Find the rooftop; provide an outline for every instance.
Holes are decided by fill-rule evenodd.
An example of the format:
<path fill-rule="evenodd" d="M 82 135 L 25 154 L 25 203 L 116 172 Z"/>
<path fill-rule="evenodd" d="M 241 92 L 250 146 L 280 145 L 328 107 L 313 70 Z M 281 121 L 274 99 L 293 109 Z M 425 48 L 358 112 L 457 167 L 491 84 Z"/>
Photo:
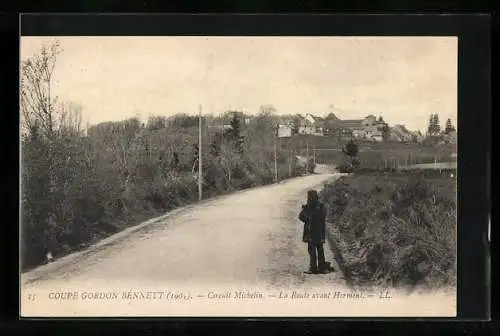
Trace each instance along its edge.
<path fill-rule="evenodd" d="M 344 120 L 328 121 L 326 127 L 331 128 L 357 128 L 362 127 L 362 120 L 360 119 L 355 119 L 353 120 Z"/>

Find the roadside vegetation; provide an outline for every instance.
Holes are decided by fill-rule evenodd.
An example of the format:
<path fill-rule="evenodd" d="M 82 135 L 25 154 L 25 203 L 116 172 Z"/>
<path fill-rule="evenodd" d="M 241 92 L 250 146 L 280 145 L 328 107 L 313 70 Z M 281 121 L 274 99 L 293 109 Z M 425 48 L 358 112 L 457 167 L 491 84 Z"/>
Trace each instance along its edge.
<path fill-rule="evenodd" d="M 384 172 L 358 172 L 356 174 L 342 177 L 332 184 L 327 184 L 320 194 L 329 211 L 328 231 L 337 261 L 348 282 L 356 287 L 386 286 L 411 289 L 418 287 L 432 288 L 456 285 L 456 198 L 456 180 L 449 171 L 440 173 L 436 171 Z"/>
<path fill-rule="evenodd" d="M 47 261 L 47 256 L 56 258 L 81 249 L 125 228 L 175 208 L 198 200 L 198 116 L 178 114 L 171 117 L 151 116 L 145 124 L 136 118 L 84 127 L 81 121 L 82 106 L 60 101 L 51 95 L 54 71 L 57 71 L 57 57 L 61 48 L 56 44 L 43 47 L 39 53 L 21 63 L 21 179 L 22 187 L 21 210 L 21 270 L 28 270 Z M 274 135 L 275 115 L 264 109 L 250 124 L 244 126 L 241 119 L 231 113 L 221 116 L 206 116 L 202 118 L 203 136 L 203 193 L 204 198 L 274 182 Z M 305 174 L 305 166 L 287 152 L 277 152 L 278 180 Z M 231 127 L 224 129 L 209 126 L 220 125 L 221 120 L 229 121 Z M 311 161 L 308 170 L 313 171 L 314 167 Z"/>
<path fill-rule="evenodd" d="M 82 106 L 60 100 L 52 95 L 58 55 L 61 51 L 58 44 L 42 47 L 40 52 L 22 61 L 20 74 L 21 146 L 21 267 L 24 271 L 88 246 L 106 237 L 147 219 L 198 200 L 198 116 L 183 114 L 170 115 L 172 111 L 159 111 L 145 122 L 135 118 L 88 126 L 82 123 Z M 358 278 L 369 282 L 383 274 L 388 275 L 397 283 L 406 281 L 396 276 L 402 267 L 417 265 L 425 270 L 425 276 L 438 278 L 441 273 L 453 275 L 446 261 L 433 259 L 438 254 L 446 257 L 455 235 L 439 236 L 441 230 L 448 233 L 450 217 L 440 217 L 455 206 L 445 192 L 435 193 L 433 182 L 412 171 L 412 183 L 406 184 L 407 175 L 399 180 L 397 175 L 388 176 L 378 172 L 367 173 L 369 169 L 390 171 L 396 156 L 401 164 L 406 158 L 415 163 L 434 162 L 438 154 L 443 161 L 455 148 L 437 148 L 432 145 L 381 143 L 357 143 L 357 153 L 330 137 L 298 136 L 276 140 L 275 126 L 280 120 L 272 107 L 263 105 L 259 114 L 247 122 L 244 115 L 231 111 L 219 116 L 204 115 L 202 121 L 203 198 L 206 198 L 248 188 L 273 183 L 275 179 L 275 147 L 277 155 L 278 181 L 314 172 L 314 162 L 343 164 L 356 162 L 360 173 L 365 169 L 364 175 L 353 176 L 327 187 L 323 192 L 331 211 L 333 224 L 340 221 L 340 246 L 345 246 L 346 269 L 358 270 Z M 372 271 L 372 266 L 352 266 L 352 260 L 365 260 L 354 256 L 361 241 L 368 247 L 363 250 L 373 257 L 377 239 L 373 228 L 395 236 L 394 220 L 409 233 L 417 232 L 437 249 L 428 253 L 424 244 L 398 240 L 389 247 L 394 250 L 414 245 L 414 250 L 406 250 L 400 257 L 403 263 Z M 421 261 L 406 261 L 418 251 L 427 251 L 428 258 Z M 357 213 L 370 213 L 374 222 L 359 220 Z M 313 155 L 313 148 L 320 149 L 338 148 L 338 151 L 318 151 Z M 360 239 L 352 237 L 354 228 L 363 233 Z M 383 209 L 374 203 L 384 201 L 386 212 L 378 214 Z M 438 227 L 433 224 L 414 224 L 433 222 L 441 220 L 445 223 Z M 307 166 L 302 160 L 307 152 L 310 158 Z M 439 183 L 452 183 L 445 179 L 435 177 Z M 402 204 L 406 212 L 393 212 Z M 406 203 L 414 198 L 415 207 Z M 377 216 L 384 219 L 374 224 Z"/>

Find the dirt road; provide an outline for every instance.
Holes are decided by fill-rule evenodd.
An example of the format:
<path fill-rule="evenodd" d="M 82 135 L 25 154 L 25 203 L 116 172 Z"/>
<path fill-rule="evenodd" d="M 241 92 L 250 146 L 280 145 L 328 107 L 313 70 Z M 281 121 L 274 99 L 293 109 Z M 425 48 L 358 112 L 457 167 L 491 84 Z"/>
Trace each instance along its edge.
<path fill-rule="evenodd" d="M 39 275 L 43 281 L 62 280 L 66 281 L 104 279 L 109 282 L 118 279 L 160 281 L 205 282 L 209 281 L 224 282 L 262 283 L 289 282 L 299 281 L 307 261 L 307 254 L 301 240 L 301 226 L 297 219 L 298 210 L 305 199 L 306 190 L 313 187 L 321 188 L 325 181 L 335 179 L 336 175 L 324 173 L 285 181 L 278 184 L 245 191 L 207 201 L 180 211 L 166 219 L 150 225 L 115 244 L 110 244 L 99 251 L 90 255 L 74 264 L 62 260 L 54 262 L 60 265 L 48 265 L 23 276 L 35 285 Z"/>
<path fill-rule="evenodd" d="M 78 258 L 70 256 L 22 275 L 21 307 L 23 316 L 183 316 L 187 315 L 220 316 L 228 315 L 243 316 L 307 316 L 359 316 L 357 299 L 351 300 L 351 311 L 345 303 L 334 299 L 338 290 L 347 291 L 340 272 L 318 275 L 304 275 L 309 263 L 305 245 L 301 240 L 302 226 L 297 217 L 301 202 L 305 201 L 306 191 L 311 188 L 321 188 L 325 182 L 336 179 L 337 175 L 321 169 L 319 174 L 289 180 L 278 184 L 245 191 L 203 202 L 186 208 Z M 304 292 L 319 289 L 322 296 L 330 296 L 325 300 L 312 299 Z M 325 249 L 326 258 L 338 270 L 329 247 Z M 380 304 L 374 301 L 371 312 L 380 312 Z M 240 301 L 238 290 L 249 299 Z M 370 317 L 370 308 L 365 310 Z M 394 311 L 388 306 L 388 312 Z"/>

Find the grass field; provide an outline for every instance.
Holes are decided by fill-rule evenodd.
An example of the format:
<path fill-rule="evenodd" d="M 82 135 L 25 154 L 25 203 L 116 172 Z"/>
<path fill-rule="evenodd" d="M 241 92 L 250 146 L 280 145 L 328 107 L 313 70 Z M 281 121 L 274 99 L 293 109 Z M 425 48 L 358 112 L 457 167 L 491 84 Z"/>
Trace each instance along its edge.
<path fill-rule="evenodd" d="M 449 144 L 442 146 L 434 147 L 416 143 L 385 142 L 375 143 L 377 142 L 361 141 L 357 142 L 359 149 L 358 158 L 361 168 L 374 168 L 381 169 L 408 165 L 432 163 L 437 162 L 451 162 L 456 161 L 456 157 L 452 155 L 457 152 L 456 145 Z M 308 151 L 310 157 L 315 156 L 316 162 L 320 163 L 341 165 L 347 160 L 341 150 L 348 140 L 347 138 L 340 141 L 335 137 L 306 135 L 298 135 L 290 138 L 281 138 L 279 141 L 279 151 L 286 152 L 292 149 L 297 155 L 306 156 Z"/>
<path fill-rule="evenodd" d="M 435 171 L 429 172 L 412 171 L 408 172 L 383 173 L 379 172 L 356 174 L 344 177 L 332 184 L 326 185 L 322 191 L 321 196 L 329 211 L 328 232 L 338 263 L 347 279 L 352 285 L 361 287 L 386 286 L 412 289 L 419 287 L 433 288 L 456 285 L 456 180 L 448 175 L 442 175 Z"/>

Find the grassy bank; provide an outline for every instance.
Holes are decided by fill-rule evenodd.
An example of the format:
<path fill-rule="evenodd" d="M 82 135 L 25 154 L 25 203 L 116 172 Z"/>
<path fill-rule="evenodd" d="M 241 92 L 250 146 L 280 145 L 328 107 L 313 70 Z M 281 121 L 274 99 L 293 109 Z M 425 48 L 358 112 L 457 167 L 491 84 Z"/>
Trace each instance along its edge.
<path fill-rule="evenodd" d="M 412 171 L 411 173 L 399 172 L 386 173 L 380 172 L 367 172 L 343 177 L 323 189 L 321 195 L 329 211 L 328 226 L 329 235 L 335 249 L 337 261 L 347 279 L 352 285 L 361 287 L 386 286 L 405 288 L 413 288 L 422 286 L 432 288 L 454 285 L 456 281 L 456 180 L 448 175 Z"/>
<path fill-rule="evenodd" d="M 446 144 L 439 146 L 428 145 L 419 143 L 405 143 L 389 141 L 379 142 L 356 141 L 359 151 L 357 158 L 361 167 L 374 168 L 394 167 L 415 164 L 457 161 L 453 155 L 458 151 L 455 144 Z M 315 154 L 317 162 L 322 163 L 332 163 L 341 164 L 347 159 L 341 150 L 350 139 L 344 139 L 340 140 L 334 137 L 324 136 L 302 135 L 297 135 L 290 138 L 284 138 L 280 140 L 281 144 L 280 149 L 286 153 L 290 148 L 296 153 L 305 157 L 307 151 L 305 143 L 309 143 L 309 155 L 313 156 L 313 148 L 317 149 Z"/>

